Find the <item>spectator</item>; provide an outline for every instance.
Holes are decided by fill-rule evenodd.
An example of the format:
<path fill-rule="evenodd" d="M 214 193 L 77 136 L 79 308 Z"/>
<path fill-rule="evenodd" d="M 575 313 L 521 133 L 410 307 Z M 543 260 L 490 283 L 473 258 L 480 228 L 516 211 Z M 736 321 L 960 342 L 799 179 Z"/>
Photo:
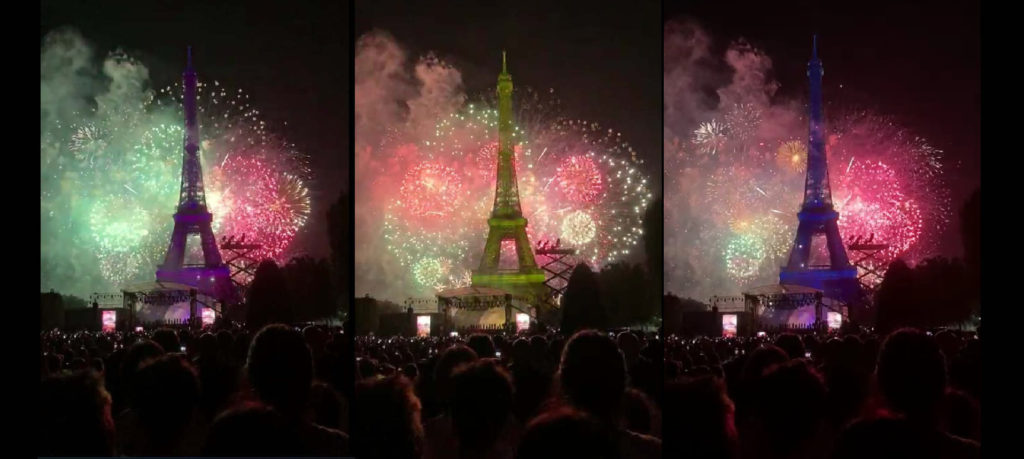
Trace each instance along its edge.
<path fill-rule="evenodd" d="M 513 386 L 509 376 L 493 359 L 483 359 L 458 369 L 452 379 L 454 391 L 452 403 L 452 420 L 457 440 L 459 457 L 472 458 L 512 458 L 512 454 L 519 439 L 521 429 L 511 412 L 513 397 Z"/>
<path fill-rule="evenodd" d="M 577 332 L 566 344 L 559 370 L 559 381 L 561 390 L 570 405 L 593 416 L 603 424 L 608 432 L 616 438 L 619 451 L 623 457 L 653 457 L 661 454 L 661 442 L 652 437 L 635 433 L 622 428 L 621 414 L 627 382 L 627 375 L 624 358 L 615 343 L 606 335 L 590 330 Z"/>
<path fill-rule="evenodd" d="M 330 456 L 345 455 L 348 451 L 348 439 L 342 432 L 315 424 L 306 419 L 306 411 L 313 381 L 313 368 L 312 357 L 301 333 L 286 325 L 268 325 L 258 332 L 252 342 L 247 365 L 247 373 L 249 381 L 261 401 L 281 413 L 315 455 Z"/>
<path fill-rule="evenodd" d="M 575 457 L 601 459 L 618 459 L 623 457 L 600 421 L 580 411 L 565 407 L 539 416 L 528 424 L 516 454 L 516 459 L 555 459 Z M 661 457 L 656 455 L 651 457 Z"/>
<path fill-rule="evenodd" d="M 159 456 L 193 456 L 199 454 L 206 428 L 198 413 L 200 393 L 199 383 L 195 370 L 181 354 L 167 354 L 143 365 L 137 372 L 136 387 L 131 402 L 131 411 L 118 427 L 119 443 L 126 455 Z"/>
<path fill-rule="evenodd" d="M 355 398 L 360 405 L 367 408 L 359 411 L 360 419 L 353 420 L 352 445 L 352 452 L 354 456 L 367 459 L 383 458 L 406 459 L 419 458 L 423 449 L 424 434 L 420 419 L 421 407 L 418 398 L 414 395 L 411 384 L 404 376 L 396 375 L 391 377 L 370 379 L 359 382 L 356 386 Z"/>
<path fill-rule="evenodd" d="M 225 457 L 238 456 L 261 457 L 286 456 L 305 456 L 314 454 L 293 429 L 287 418 L 266 405 L 250 404 L 231 409 L 220 415 L 213 423 L 202 451 L 202 455 Z"/>
<path fill-rule="evenodd" d="M 40 422 L 37 451 L 38 456 L 113 456 L 115 452 L 115 434 L 114 425 L 111 415 L 111 398 L 104 388 L 102 381 L 96 373 L 89 370 L 68 375 L 52 377 L 42 380 L 40 393 L 41 409 L 37 418 Z"/>
<path fill-rule="evenodd" d="M 912 329 L 901 329 L 892 333 L 882 345 L 876 371 L 877 380 L 889 414 L 877 419 L 862 419 L 849 426 L 841 435 L 836 448 L 836 458 L 873 457 L 912 457 L 963 458 L 980 457 L 980 445 L 975 442 L 957 437 L 941 430 L 939 411 L 947 390 L 945 358 L 934 340 L 921 331 Z"/>
<path fill-rule="evenodd" d="M 712 376 L 705 376 L 697 378 L 683 378 L 667 383 L 665 405 L 665 458 L 697 457 L 711 459 L 728 459 L 736 457 L 738 441 L 734 420 L 734 406 L 726 394 L 724 385 L 720 379 Z"/>
<path fill-rule="evenodd" d="M 161 328 L 153 333 L 152 340 L 160 346 L 166 353 L 174 353 L 181 352 L 182 344 L 177 334 L 174 330 L 167 328 Z"/>

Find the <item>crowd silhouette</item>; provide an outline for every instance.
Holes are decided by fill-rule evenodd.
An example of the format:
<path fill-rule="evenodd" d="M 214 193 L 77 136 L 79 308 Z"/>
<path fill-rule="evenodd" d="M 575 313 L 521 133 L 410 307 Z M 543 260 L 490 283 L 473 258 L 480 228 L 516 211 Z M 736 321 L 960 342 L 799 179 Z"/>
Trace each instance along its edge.
<path fill-rule="evenodd" d="M 568 337 L 551 331 L 543 334 L 480 333 L 465 337 L 355 337 L 355 387 L 342 357 L 354 351 L 338 329 L 269 325 L 255 334 L 237 328 L 198 333 L 164 328 L 148 333 L 42 332 L 39 455 L 212 456 L 353 456 L 365 458 L 490 459 L 577 457 L 612 458 L 821 458 L 904 457 L 980 458 L 981 354 L 980 332 L 898 330 L 884 337 L 871 334 L 784 334 L 749 337 L 683 339 L 642 332 L 585 330 Z"/>
<path fill-rule="evenodd" d="M 149 333 L 45 332 L 41 334 L 41 393 L 40 433 L 37 450 L 39 456 L 344 456 L 350 453 L 346 424 L 349 397 L 345 397 L 345 360 L 351 359 L 351 350 L 340 330 L 309 326 L 301 330 L 287 325 L 270 325 L 254 334 L 237 328 L 198 333 L 164 328 Z"/>
<path fill-rule="evenodd" d="M 934 334 L 906 327 L 883 337 L 868 333 L 845 335 L 785 334 L 752 338 L 729 338 L 682 340 L 671 336 L 666 340 L 665 457 L 750 458 L 886 458 L 890 457 L 969 458 L 980 457 L 981 354 L 980 334 L 944 331 Z"/>
<path fill-rule="evenodd" d="M 661 457 L 659 400 L 662 386 L 662 341 L 654 334 L 625 331 L 616 334 L 587 330 L 567 338 L 555 333 L 531 336 L 505 333 L 477 334 L 467 337 L 356 337 L 357 372 L 359 380 L 354 396 L 358 415 L 352 420 L 352 454 L 362 458 L 531 458 L 558 457 L 635 458 Z"/>

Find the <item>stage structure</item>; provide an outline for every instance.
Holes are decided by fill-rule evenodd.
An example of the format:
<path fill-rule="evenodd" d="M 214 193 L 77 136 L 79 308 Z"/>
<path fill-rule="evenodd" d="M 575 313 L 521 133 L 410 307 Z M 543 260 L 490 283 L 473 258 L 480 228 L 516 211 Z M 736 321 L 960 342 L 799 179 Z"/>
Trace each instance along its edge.
<path fill-rule="evenodd" d="M 191 47 L 189 47 L 187 66 L 183 74 L 184 97 L 183 104 L 185 126 L 183 160 L 179 201 L 174 218 L 174 227 L 163 264 L 157 268 L 156 281 L 164 283 L 175 283 L 189 286 L 223 303 L 233 303 L 237 301 L 237 293 L 231 282 L 229 269 L 222 259 L 211 226 L 213 217 L 207 208 L 200 157 L 200 140 L 197 113 L 197 76 L 192 64 Z M 188 240 L 197 236 L 200 240 L 200 247 L 203 259 L 202 263 L 186 264 L 186 252 Z"/>
<path fill-rule="evenodd" d="M 499 289 L 510 295 L 525 298 L 532 304 L 541 306 L 547 290 L 544 271 L 538 267 L 526 230 L 527 220 L 522 213 L 517 185 L 514 157 L 512 95 L 513 87 L 511 75 L 507 71 L 505 56 L 503 51 L 502 70 L 498 78 L 497 91 L 499 98 L 498 160 L 495 197 L 491 216 L 488 220 L 489 231 L 479 268 L 472 273 L 472 287 L 483 289 Z M 505 269 L 500 266 L 502 241 L 514 241 L 517 257 L 517 269 Z"/>
<path fill-rule="evenodd" d="M 437 293 L 437 311 L 442 317 L 441 331 L 445 334 L 460 327 L 486 326 L 500 324 L 507 331 L 514 332 L 517 327 L 517 314 L 526 314 L 533 320 L 537 320 L 537 312 L 534 308 L 536 297 L 525 297 L 513 295 L 502 289 L 470 286 L 461 288 L 450 289 Z M 493 315 L 494 312 L 504 313 L 500 317 Z"/>
<path fill-rule="evenodd" d="M 223 308 L 218 308 L 216 298 L 204 294 L 193 286 L 179 283 L 157 281 L 136 284 L 128 286 L 122 290 L 125 305 L 130 318 L 129 325 L 133 326 L 138 323 L 157 322 L 173 322 L 188 321 L 191 327 L 198 328 L 202 326 L 202 312 L 204 308 L 210 308 L 218 315 L 223 314 Z"/>
<path fill-rule="evenodd" d="M 748 289 L 742 293 L 744 300 L 744 311 L 753 321 L 753 328 L 759 330 L 763 327 L 798 327 L 817 328 L 823 326 L 825 317 L 822 312 L 826 309 L 835 309 L 834 305 L 826 306 L 823 292 L 818 289 L 797 285 L 774 284 Z"/>
<path fill-rule="evenodd" d="M 825 133 L 822 98 L 822 86 L 823 66 L 817 55 L 816 35 L 811 59 L 808 65 L 810 95 L 809 102 L 809 130 L 805 190 L 801 210 L 798 214 L 799 224 L 787 265 L 780 270 L 780 285 L 799 285 L 823 291 L 824 296 L 850 302 L 859 298 L 859 286 L 857 280 L 857 270 L 849 261 L 838 227 L 838 213 L 833 206 L 829 182 L 825 144 Z M 815 239 L 823 237 L 828 254 L 828 265 L 811 265 L 812 246 Z"/>

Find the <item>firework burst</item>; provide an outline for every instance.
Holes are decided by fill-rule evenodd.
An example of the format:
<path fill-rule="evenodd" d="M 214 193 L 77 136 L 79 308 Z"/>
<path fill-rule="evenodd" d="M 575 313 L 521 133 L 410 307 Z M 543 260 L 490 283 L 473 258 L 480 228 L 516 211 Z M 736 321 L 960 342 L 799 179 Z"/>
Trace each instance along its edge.
<path fill-rule="evenodd" d="M 466 284 L 473 267 L 477 266 L 488 230 L 486 223 L 493 204 L 497 155 L 497 112 L 488 100 L 467 105 L 455 113 L 442 117 L 426 139 L 418 139 L 412 130 L 393 129 L 379 146 L 379 154 L 374 155 L 374 187 L 368 194 L 383 202 L 382 234 L 391 256 L 406 269 L 414 289 L 425 293 Z M 531 242 L 560 239 L 574 248 L 583 260 L 597 266 L 626 257 L 640 241 L 643 212 L 652 196 L 635 152 L 619 133 L 590 122 L 560 119 L 550 111 L 558 104 L 527 90 L 522 99 L 516 97 L 515 153 L 513 158 L 521 204 Z M 514 264 L 515 256 L 507 254 L 505 262 Z M 514 246 L 502 250 L 514 254 Z"/>
<path fill-rule="evenodd" d="M 147 74 L 135 60 L 116 52 L 103 65 L 137 73 L 138 79 L 123 83 L 121 90 L 98 96 L 96 109 L 72 115 L 70 119 L 42 125 L 44 179 L 41 194 L 44 266 L 74 266 L 71 276 L 43 275 L 50 278 L 73 277 L 104 280 L 108 286 L 92 284 L 81 288 L 96 290 L 121 287 L 124 283 L 151 279 L 167 248 L 180 186 L 183 130 L 180 84 L 152 92 L 144 87 Z M 214 216 L 214 232 L 219 236 L 247 234 L 249 239 L 264 246 L 258 255 L 283 262 L 291 242 L 309 217 L 311 202 L 307 185 L 310 175 L 305 157 L 270 132 L 244 91 L 232 90 L 216 82 L 199 84 L 199 114 L 203 140 L 201 147 L 207 202 Z M 45 247 L 62 247 L 59 253 L 48 252 Z"/>

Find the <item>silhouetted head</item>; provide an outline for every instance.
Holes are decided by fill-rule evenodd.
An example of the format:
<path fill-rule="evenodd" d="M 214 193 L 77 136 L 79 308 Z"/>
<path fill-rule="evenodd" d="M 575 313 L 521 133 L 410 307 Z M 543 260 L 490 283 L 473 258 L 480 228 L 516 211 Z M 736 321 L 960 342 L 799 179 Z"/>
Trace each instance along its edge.
<path fill-rule="evenodd" d="M 567 408 L 541 414 L 532 420 L 527 426 L 516 453 L 516 459 L 558 459 L 572 457 L 602 459 L 619 459 L 618 446 L 602 423 L 586 413 Z"/>
<path fill-rule="evenodd" d="M 259 404 L 251 404 L 229 410 L 218 416 L 211 426 L 202 450 L 203 456 L 226 457 L 238 456 L 261 457 L 288 456 L 301 456 L 310 455 L 311 451 L 305 447 L 286 417 L 267 406 Z"/>
<path fill-rule="evenodd" d="M 796 334 L 786 333 L 777 337 L 775 341 L 775 345 L 786 353 L 790 359 L 804 358 L 805 354 L 805 350 L 804 343 Z"/>
<path fill-rule="evenodd" d="M 421 403 L 413 392 L 411 383 L 403 376 L 397 375 L 392 377 L 368 379 L 357 383 L 355 390 L 355 399 L 359 405 L 373 408 L 359 411 L 359 419 L 352 419 L 352 456 L 363 458 L 418 458 L 422 449 L 423 433 L 420 417 Z"/>
<path fill-rule="evenodd" d="M 321 328 L 316 326 L 311 325 L 303 328 L 303 334 L 308 346 L 312 349 L 318 349 L 324 346 L 327 341 L 327 336 Z"/>
<path fill-rule="evenodd" d="M 475 351 L 464 345 L 457 345 L 447 349 L 443 352 L 434 369 L 434 380 L 438 392 L 438 396 L 444 401 L 450 400 L 450 379 L 455 369 L 460 366 L 477 360 L 478 355 Z"/>
<path fill-rule="evenodd" d="M 223 355 L 228 355 L 230 351 L 234 339 L 230 331 L 225 330 L 221 330 L 216 334 L 216 338 L 218 342 L 218 345 Z"/>
<path fill-rule="evenodd" d="M 219 344 L 217 339 L 212 333 L 205 333 L 200 336 L 198 346 L 199 355 L 204 359 L 215 359 L 219 353 Z"/>
<path fill-rule="evenodd" d="M 453 395 L 451 416 L 460 445 L 472 451 L 484 451 L 493 446 L 508 418 L 511 409 L 513 394 L 513 387 L 510 377 L 502 367 L 493 359 L 482 359 L 458 368 L 452 378 Z"/>
<path fill-rule="evenodd" d="M 607 420 L 616 416 L 627 384 L 626 366 L 622 355 L 615 343 L 607 335 L 591 330 L 579 331 L 568 341 L 563 352 L 559 372 L 559 378 L 562 391 L 572 405 L 600 418 Z"/>
<path fill-rule="evenodd" d="M 154 332 L 152 336 L 153 341 L 160 345 L 164 352 L 171 353 L 180 352 L 181 342 L 177 334 L 174 330 L 166 328 L 161 328 Z"/>
<path fill-rule="evenodd" d="M 618 333 L 617 342 L 618 346 L 626 359 L 627 362 L 633 362 L 638 359 L 641 349 L 641 344 L 638 338 L 632 333 L 628 331 Z"/>
<path fill-rule="evenodd" d="M 517 338 L 512 345 L 512 360 L 516 365 L 523 364 L 529 360 L 530 360 L 530 342 L 524 338 Z"/>
<path fill-rule="evenodd" d="M 946 370 L 944 358 L 937 344 L 927 334 L 915 329 L 906 328 L 895 331 L 888 336 L 882 346 L 876 370 L 879 386 L 890 408 L 912 417 L 923 416 L 930 416 L 943 397 L 946 387 Z"/>
<path fill-rule="evenodd" d="M 819 433 L 822 428 L 825 414 L 826 389 L 820 374 L 805 360 L 799 359 L 790 361 L 770 368 L 757 382 L 752 391 L 750 416 L 754 421 L 759 440 L 766 443 L 772 451 L 784 457 L 802 447 Z"/>
<path fill-rule="evenodd" d="M 198 378 L 192 365 L 180 354 L 167 354 L 141 366 L 136 375 L 136 384 L 131 403 L 133 409 L 137 412 L 143 428 L 152 442 L 154 448 L 165 448 L 175 443 L 188 425 L 199 402 L 200 390 Z M 147 452 L 153 454 L 168 453 L 168 450 L 154 451 Z"/>
<path fill-rule="evenodd" d="M 101 378 L 94 371 L 88 370 L 70 375 L 47 378 L 42 381 L 40 391 L 40 409 L 36 416 L 39 422 L 37 455 L 42 456 L 114 456 L 114 426 L 111 414 L 111 398 L 104 388 Z"/>
<path fill-rule="evenodd" d="M 476 353 L 479 358 L 491 358 L 495 357 L 496 348 L 490 336 L 485 334 L 473 334 L 467 342 L 468 347 L 472 349 Z"/>
<path fill-rule="evenodd" d="M 789 358 L 787 353 L 778 347 L 769 345 L 758 348 L 751 353 L 747 359 L 743 372 L 743 379 L 747 381 L 752 381 L 758 379 L 769 367 L 786 362 Z"/>
<path fill-rule="evenodd" d="M 140 340 L 131 346 L 121 364 L 121 377 L 122 387 L 130 392 L 128 394 L 130 397 L 136 373 L 139 368 L 150 361 L 164 355 L 164 351 L 162 347 L 154 341 L 146 340 Z"/>
<path fill-rule="evenodd" d="M 665 457 L 696 457 L 712 459 L 724 459 L 734 457 L 737 446 L 737 436 L 734 421 L 734 407 L 721 380 L 711 375 L 697 378 L 686 378 L 666 384 L 665 393 L 664 411 L 668 413 L 664 427 L 665 449 Z"/>
<path fill-rule="evenodd" d="M 293 415 L 301 412 L 307 402 L 313 375 L 313 366 L 311 353 L 300 333 L 287 325 L 273 324 L 265 327 L 255 336 L 250 349 L 247 364 L 247 373 L 251 384 L 260 398 L 264 402 L 287 415 Z"/>

